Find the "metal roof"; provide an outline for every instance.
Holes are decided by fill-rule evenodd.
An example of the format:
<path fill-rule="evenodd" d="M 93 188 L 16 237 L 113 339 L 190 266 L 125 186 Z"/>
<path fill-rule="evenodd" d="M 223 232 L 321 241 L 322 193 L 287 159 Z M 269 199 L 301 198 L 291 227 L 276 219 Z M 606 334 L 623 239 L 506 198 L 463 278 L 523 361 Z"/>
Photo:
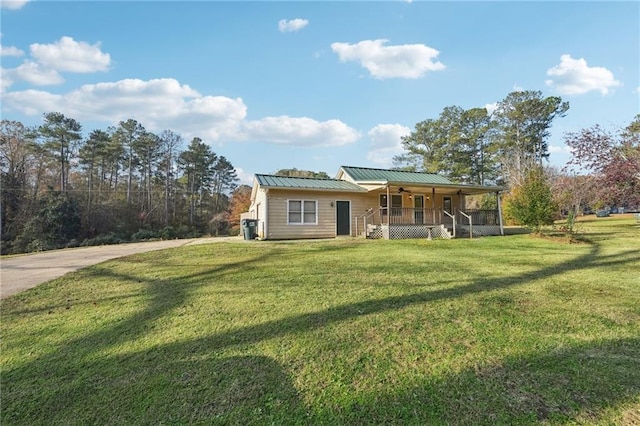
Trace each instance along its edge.
<path fill-rule="evenodd" d="M 311 178 L 299 177 L 291 177 L 257 174 L 255 176 L 257 181 L 261 186 L 273 188 L 291 188 L 313 190 L 339 191 L 356 192 L 366 192 L 366 189 L 347 181 L 332 179 Z"/>
<path fill-rule="evenodd" d="M 367 168 L 359 167 L 343 166 L 340 168 L 355 181 L 359 183 L 372 182 L 408 184 L 433 185 L 455 185 L 450 180 L 440 175 L 429 173 L 415 172 L 394 170 Z"/>

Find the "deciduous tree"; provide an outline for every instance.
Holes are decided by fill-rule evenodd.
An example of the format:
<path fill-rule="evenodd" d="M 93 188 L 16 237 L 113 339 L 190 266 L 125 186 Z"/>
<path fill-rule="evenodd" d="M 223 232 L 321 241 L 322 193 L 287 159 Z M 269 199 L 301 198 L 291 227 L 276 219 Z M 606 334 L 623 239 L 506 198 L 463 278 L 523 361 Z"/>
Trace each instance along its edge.
<path fill-rule="evenodd" d="M 640 205 L 640 114 L 626 127 L 616 134 L 606 130 L 597 125 L 577 132 L 565 134 L 565 143 L 571 149 L 572 157 L 565 169 L 574 173 L 591 174 L 598 180 L 598 186 L 602 189 L 599 193 L 600 201 L 604 204 L 620 206 L 631 206 L 635 207 Z"/>
<path fill-rule="evenodd" d="M 557 207 L 554 202 L 551 189 L 541 165 L 529 169 L 521 185 L 511 189 L 511 193 L 505 203 L 505 210 L 507 214 L 515 219 L 518 224 L 523 225 L 531 229 L 536 233 L 540 234 L 542 226 L 552 224 L 556 216 L 557 211 Z"/>
<path fill-rule="evenodd" d="M 240 223 L 240 215 L 243 213 L 248 211 L 250 206 L 251 200 L 250 200 L 252 188 L 247 185 L 241 185 L 232 193 L 230 202 L 229 213 L 229 223 L 232 229 L 239 229 Z"/>

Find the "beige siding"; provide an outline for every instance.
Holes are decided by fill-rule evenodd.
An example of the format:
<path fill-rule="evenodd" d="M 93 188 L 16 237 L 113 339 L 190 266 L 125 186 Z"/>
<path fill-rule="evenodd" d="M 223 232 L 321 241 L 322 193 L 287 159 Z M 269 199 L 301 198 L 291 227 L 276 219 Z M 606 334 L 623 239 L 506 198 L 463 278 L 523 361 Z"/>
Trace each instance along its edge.
<path fill-rule="evenodd" d="M 324 238 L 331 238 L 336 236 L 335 199 L 349 199 L 343 195 L 330 192 L 270 189 L 268 199 L 268 239 Z M 288 213 L 288 200 L 307 200 L 316 201 L 317 217 L 317 224 L 288 224 L 287 211 Z M 330 205 L 334 202 L 334 206 Z"/>
<path fill-rule="evenodd" d="M 256 197 L 250 208 L 251 213 L 253 218 L 258 220 L 256 233 L 257 232 L 259 238 L 264 239 L 266 234 L 265 233 L 267 227 L 266 218 L 265 211 L 266 213 L 267 194 L 267 190 L 263 188 L 258 188 L 256 192 Z"/>
<path fill-rule="evenodd" d="M 379 194 L 386 194 L 385 190 L 373 191 L 366 193 L 354 193 L 319 191 L 309 191 L 290 189 L 272 189 L 268 190 L 268 196 L 265 196 L 265 189 L 259 189 L 252 208 L 256 207 L 259 214 L 258 233 L 261 238 L 272 239 L 336 238 L 336 201 L 350 201 L 351 221 L 351 235 L 356 237 L 356 228 L 361 235 L 363 228 L 364 222 L 362 217 L 371 209 L 376 212 L 379 208 Z M 317 224 L 311 225 L 288 224 L 287 215 L 288 200 L 312 200 L 317 202 Z M 409 196 L 418 195 L 424 195 L 424 209 L 441 209 L 443 205 L 443 197 L 448 196 L 452 198 L 452 207 L 458 210 L 460 199 L 456 194 L 451 195 L 435 194 L 434 203 L 432 203 L 432 194 L 430 188 L 425 188 L 425 192 L 403 193 L 403 207 L 414 208 L 413 199 Z M 370 217 L 368 223 L 380 223 L 380 216 L 376 214 L 375 221 Z M 264 217 L 265 207 L 268 203 L 268 217 Z M 398 194 L 393 190 L 390 194 Z M 266 230 L 267 234 L 260 234 Z"/>

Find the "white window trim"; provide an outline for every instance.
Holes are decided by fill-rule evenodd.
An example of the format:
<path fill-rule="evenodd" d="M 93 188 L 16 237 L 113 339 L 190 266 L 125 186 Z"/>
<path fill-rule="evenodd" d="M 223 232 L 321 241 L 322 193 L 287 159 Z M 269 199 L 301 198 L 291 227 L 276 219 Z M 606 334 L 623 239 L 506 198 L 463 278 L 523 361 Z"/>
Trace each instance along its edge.
<path fill-rule="evenodd" d="M 287 225 L 295 226 L 299 226 L 318 225 L 318 204 L 319 206 L 318 200 L 306 199 L 287 199 Z M 290 201 L 301 202 L 301 222 L 290 222 Z M 305 222 L 304 219 L 305 214 L 304 209 L 304 202 L 311 202 L 315 203 L 315 213 L 314 222 Z"/>

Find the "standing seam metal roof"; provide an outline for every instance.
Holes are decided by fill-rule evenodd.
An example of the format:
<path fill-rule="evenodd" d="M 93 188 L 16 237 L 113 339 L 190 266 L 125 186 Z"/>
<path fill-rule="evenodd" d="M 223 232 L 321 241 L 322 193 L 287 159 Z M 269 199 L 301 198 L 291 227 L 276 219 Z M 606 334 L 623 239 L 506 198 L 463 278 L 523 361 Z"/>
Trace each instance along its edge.
<path fill-rule="evenodd" d="M 392 182 L 412 184 L 438 184 L 453 185 L 454 183 L 442 176 L 436 174 L 430 173 L 403 171 L 382 169 L 342 166 L 342 169 L 357 182 Z"/>
<path fill-rule="evenodd" d="M 268 175 L 256 174 L 255 177 L 258 182 L 261 186 L 276 188 L 294 188 L 301 189 L 324 190 L 346 191 L 355 192 L 365 192 L 365 189 L 353 183 L 347 181 L 332 179 L 311 178 L 299 177 L 291 177 Z"/>

